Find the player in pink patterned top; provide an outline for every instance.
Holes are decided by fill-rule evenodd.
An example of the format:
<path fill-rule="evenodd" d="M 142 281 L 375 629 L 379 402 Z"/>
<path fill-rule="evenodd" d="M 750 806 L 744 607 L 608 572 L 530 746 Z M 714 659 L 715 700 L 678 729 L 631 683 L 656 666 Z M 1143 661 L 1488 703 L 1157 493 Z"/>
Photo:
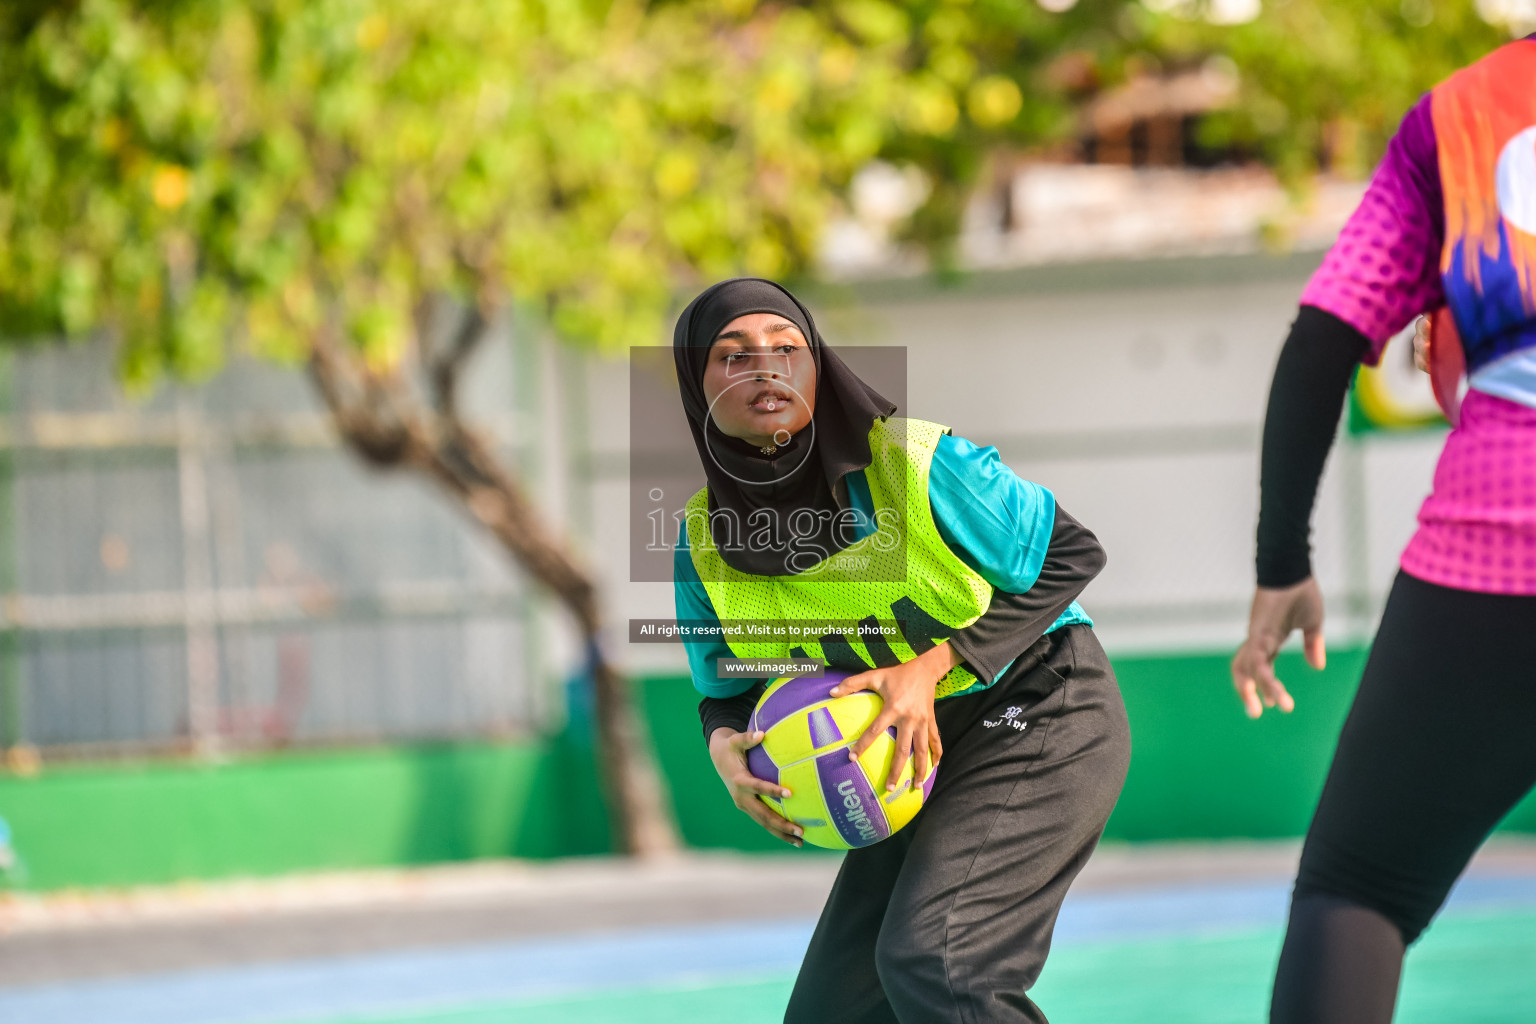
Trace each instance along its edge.
<path fill-rule="evenodd" d="M 1438 266 L 1444 231 L 1444 215 L 1430 98 L 1427 94 L 1408 112 L 1374 175 L 1365 196 L 1303 292 L 1300 302 L 1328 312 L 1352 326 L 1372 343 L 1364 362 L 1376 366 L 1385 343 L 1418 314 L 1443 305 L 1445 300 Z"/>
<path fill-rule="evenodd" d="M 1291 712 L 1295 704 L 1273 670 L 1274 655 L 1293 630 L 1301 629 L 1308 662 L 1323 668 L 1323 604 L 1309 562 L 1308 533 L 1317 484 L 1355 367 L 1378 362 L 1385 342 L 1421 313 L 1448 307 L 1468 373 L 1468 387 L 1386 607 L 1304 846 L 1270 1009 L 1273 1024 L 1387 1024 L 1392 1018 L 1404 951 L 1428 925 L 1469 859 L 1496 824 L 1536 783 L 1536 684 L 1536 226 L 1536 35 L 1508 44 L 1439 85 L 1407 114 L 1359 207 L 1303 293 L 1300 310 L 1277 364 L 1264 427 L 1256 590 L 1246 639 L 1232 662 L 1233 683 L 1252 718 L 1268 706 Z"/>
<path fill-rule="evenodd" d="M 1415 577 L 1453 588 L 1491 593 L 1536 595 L 1536 429 L 1536 410 L 1478 389 L 1475 380 L 1462 409 L 1462 421 L 1449 437 L 1435 475 L 1433 491 L 1419 511 L 1420 527 L 1402 557 L 1402 568 Z M 1363 362 L 1375 366 L 1386 343 L 1416 316 L 1446 305 L 1439 260 L 1445 244 L 1445 215 L 1430 94 L 1407 114 L 1362 202 L 1304 291 L 1300 302 L 1333 315 L 1353 327 L 1371 343 Z"/>

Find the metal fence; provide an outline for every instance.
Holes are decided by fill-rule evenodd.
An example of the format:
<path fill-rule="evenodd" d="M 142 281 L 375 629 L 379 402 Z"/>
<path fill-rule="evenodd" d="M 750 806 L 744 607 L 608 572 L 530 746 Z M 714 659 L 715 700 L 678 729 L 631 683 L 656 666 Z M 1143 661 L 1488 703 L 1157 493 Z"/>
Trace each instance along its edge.
<path fill-rule="evenodd" d="M 338 446 L 302 372 L 248 363 L 200 388 L 166 388 L 144 401 L 122 396 L 106 345 L 26 349 L 7 358 L 0 402 L 0 746 L 35 745 L 54 755 L 163 748 L 173 750 L 495 734 L 528 729 L 543 715 L 527 588 L 507 558 L 423 480 L 368 471 Z M 478 379 L 484 418 L 505 440 L 516 425 L 510 337 L 495 347 Z"/>

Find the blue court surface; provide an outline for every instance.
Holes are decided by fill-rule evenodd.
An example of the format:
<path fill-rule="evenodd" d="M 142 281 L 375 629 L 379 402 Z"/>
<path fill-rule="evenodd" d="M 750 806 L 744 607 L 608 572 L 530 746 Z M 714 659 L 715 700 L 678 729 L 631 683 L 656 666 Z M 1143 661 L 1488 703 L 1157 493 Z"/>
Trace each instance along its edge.
<path fill-rule="evenodd" d="M 506 942 L 455 945 L 38 985 L 15 984 L 0 988 L 0 1021 L 11 1024 L 490 1024 L 590 1024 L 703 1021 L 758 1024 L 779 1020 L 813 923 L 810 918 L 770 919 L 746 915 L 717 922 L 579 933 Z M 1269 880 L 1189 883 L 1073 893 L 1063 910 L 1050 963 L 1033 994 L 1054 1022 L 1257 1024 L 1262 1021 L 1287 903 L 1287 883 Z M 1406 1024 L 1498 1023 L 1536 1020 L 1536 873 L 1465 878 L 1427 937 L 1410 953 L 1398 1019 Z"/>

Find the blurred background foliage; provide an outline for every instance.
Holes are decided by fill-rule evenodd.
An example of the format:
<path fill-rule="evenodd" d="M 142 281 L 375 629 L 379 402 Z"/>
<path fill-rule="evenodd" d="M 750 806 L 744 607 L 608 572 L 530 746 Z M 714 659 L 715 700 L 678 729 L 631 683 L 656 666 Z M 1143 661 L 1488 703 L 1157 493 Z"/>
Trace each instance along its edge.
<path fill-rule="evenodd" d="M 454 384 L 475 349 L 514 303 L 567 341 L 609 350 L 663 340 L 668 311 L 687 290 L 738 272 L 792 279 L 815 276 L 830 230 L 855 209 L 862 173 L 879 169 L 908 193 L 887 235 L 939 277 L 962 273 L 957 244 L 972 196 L 988 188 L 1010 224 L 1013 172 L 1023 161 L 1095 162 L 1195 172 L 1223 161 L 1268 165 L 1303 203 L 1314 173 L 1367 174 L 1403 113 L 1433 83 L 1507 39 L 1530 0 L 828 0 L 53 0 L 6 0 L 0 10 L 0 345 L 105 335 L 115 343 L 123 382 L 143 392 L 164 378 L 205 378 L 238 352 L 309 368 L 339 437 L 373 466 L 409 466 L 433 480 L 573 613 L 593 685 L 608 802 L 620 848 L 642 853 L 676 846 L 662 785 L 625 680 L 604 652 L 598 582 L 515 459 L 460 414 Z"/>
<path fill-rule="evenodd" d="M 1167 16 L 1141 18 L 1146 56 L 1130 58 L 1180 64 L 1218 54 L 1239 76 L 1238 102 L 1202 123 L 1209 145 L 1248 147 L 1295 186 L 1324 165 L 1347 176 L 1367 176 L 1410 106 L 1436 83 L 1510 39 L 1512 32 L 1527 30 L 1512 9 L 1511 19 L 1499 18 L 1500 7 L 1461 0 L 1351 0 L 1347 4 L 1299 0 L 1264 4 L 1261 15 L 1243 24 L 1225 25 L 1202 17 L 1187 3 L 1163 1 Z"/>
<path fill-rule="evenodd" d="M 489 310 L 511 297 L 549 311 L 563 336 L 605 346 L 655 342 L 677 290 L 737 272 L 790 277 L 813 271 L 820 232 L 842 207 L 850 176 L 876 157 L 923 171 L 927 196 L 902 229 L 945 272 L 967 194 L 996 155 L 1070 140 L 1083 102 L 1130 79 L 1212 64 L 1238 79 L 1240 101 L 1201 124 L 1210 145 L 1249 151 L 1300 188 L 1318 167 L 1366 174 L 1407 107 L 1434 82 L 1510 37 L 1467 0 L 1291 0 L 1265 4 L 1234 25 L 1233 4 L 1162 0 L 846 0 L 812 4 L 662 0 L 224 0 L 10 2 L 0 14 L 0 310 L 8 339 L 111 330 L 120 341 L 125 379 L 141 386 L 165 372 L 196 377 L 218 368 L 229 345 L 299 362 L 319 338 L 350 340 L 370 371 L 388 373 L 412 350 L 428 298 L 447 294 Z"/>

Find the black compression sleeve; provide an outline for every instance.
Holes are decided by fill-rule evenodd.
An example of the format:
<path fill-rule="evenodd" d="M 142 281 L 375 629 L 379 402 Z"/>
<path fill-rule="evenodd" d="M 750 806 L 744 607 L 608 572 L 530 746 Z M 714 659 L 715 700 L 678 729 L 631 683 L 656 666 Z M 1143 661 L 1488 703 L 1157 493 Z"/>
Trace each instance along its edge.
<path fill-rule="evenodd" d="M 766 683 L 760 682 L 741 694 L 727 698 L 702 697 L 698 707 L 706 745 L 714 730 L 723 727 L 728 727 L 738 732 L 745 730 L 753 710 L 766 687 Z"/>
<path fill-rule="evenodd" d="M 1321 474 L 1339 423 L 1341 409 L 1356 366 L 1370 349 L 1370 343 L 1358 330 L 1331 314 L 1303 304 L 1281 352 L 1270 391 L 1262 440 L 1260 513 L 1257 534 L 1256 578 L 1260 587 L 1285 587 L 1301 581 L 1311 574 L 1309 537 L 1311 515 Z"/>
<path fill-rule="evenodd" d="M 1035 583 L 1022 595 L 995 589 L 988 609 L 977 621 L 953 634 L 949 642 L 977 678 L 989 681 L 1034 644 L 1080 594 L 1105 565 L 1106 556 L 1095 535 L 1058 505 L 1044 562 Z"/>

